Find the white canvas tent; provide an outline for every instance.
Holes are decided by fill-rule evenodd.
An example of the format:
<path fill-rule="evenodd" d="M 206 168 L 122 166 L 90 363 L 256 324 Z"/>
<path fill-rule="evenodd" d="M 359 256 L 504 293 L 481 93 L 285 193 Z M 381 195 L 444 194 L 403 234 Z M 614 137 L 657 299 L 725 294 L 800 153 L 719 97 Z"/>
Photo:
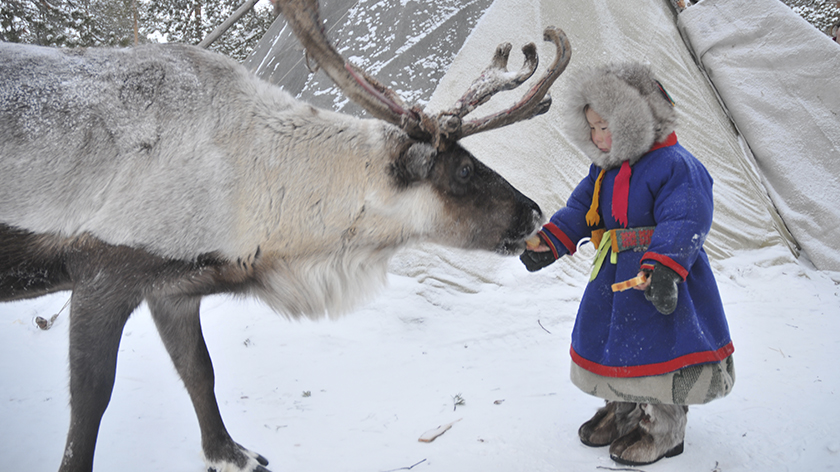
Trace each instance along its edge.
<path fill-rule="evenodd" d="M 679 24 L 703 68 L 711 79 L 753 153 L 769 193 L 791 232 L 817 268 L 836 271 L 840 268 L 840 134 L 840 45 L 817 30 L 778 0 L 707 0 L 686 10 L 679 18 Z"/>

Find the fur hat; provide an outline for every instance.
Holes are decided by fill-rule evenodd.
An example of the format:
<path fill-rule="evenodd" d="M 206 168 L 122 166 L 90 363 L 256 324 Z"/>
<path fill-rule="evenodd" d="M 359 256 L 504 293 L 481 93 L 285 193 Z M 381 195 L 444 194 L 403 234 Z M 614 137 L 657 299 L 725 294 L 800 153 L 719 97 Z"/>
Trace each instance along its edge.
<path fill-rule="evenodd" d="M 676 113 L 671 102 L 652 74 L 649 66 L 638 63 L 620 63 L 607 65 L 580 72 L 573 77 L 566 102 L 567 106 L 564 116 L 565 132 L 572 142 L 589 156 L 593 163 L 605 169 L 616 168 L 629 159 L 631 165 L 644 155 L 655 143 L 663 140 L 674 131 L 676 124 Z M 604 153 L 591 141 L 590 128 L 585 116 L 587 105 L 607 121 L 612 137 L 612 146 L 609 152 Z"/>

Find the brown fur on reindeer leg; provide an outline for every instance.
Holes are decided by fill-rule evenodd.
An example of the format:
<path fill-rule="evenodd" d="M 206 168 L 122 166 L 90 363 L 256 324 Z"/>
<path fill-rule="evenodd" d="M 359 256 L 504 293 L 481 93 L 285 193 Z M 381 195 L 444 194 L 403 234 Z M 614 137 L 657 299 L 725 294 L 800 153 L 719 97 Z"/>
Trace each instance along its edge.
<path fill-rule="evenodd" d="M 128 293 L 120 289 L 128 280 L 112 272 L 90 274 L 77 283 L 72 295 L 70 321 L 70 396 L 71 416 L 65 451 L 59 472 L 85 471 L 92 468 L 95 445 L 101 419 L 109 402 L 115 379 L 117 356 L 123 328 L 130 314 L 140 304 L 142 297 L 139 292 Z M 103 298 L 103 293 L 112 295 Z"/>

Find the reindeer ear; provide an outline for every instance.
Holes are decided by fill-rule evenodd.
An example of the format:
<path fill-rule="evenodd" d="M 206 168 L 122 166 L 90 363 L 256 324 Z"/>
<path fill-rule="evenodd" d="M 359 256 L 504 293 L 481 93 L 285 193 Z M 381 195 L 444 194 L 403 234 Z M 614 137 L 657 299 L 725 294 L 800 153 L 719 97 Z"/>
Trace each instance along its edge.
<path fill-rule="evenodd" d="M 427 178 L 430 170 L 434 162 L 437 152 L 431 144 L 421 142 L 411 144 L 408 148 L 399 155 L 392 166 L 395 177 L 404 185 Z"/>

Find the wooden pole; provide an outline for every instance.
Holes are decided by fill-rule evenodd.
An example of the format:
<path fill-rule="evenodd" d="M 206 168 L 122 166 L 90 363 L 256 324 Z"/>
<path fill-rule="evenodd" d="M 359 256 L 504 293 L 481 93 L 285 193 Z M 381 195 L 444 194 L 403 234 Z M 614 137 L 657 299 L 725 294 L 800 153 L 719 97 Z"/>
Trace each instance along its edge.
<path fill-rule="evenodd" d="M 233 13 L 234 14 L 219 26 L 199 43 L 198 46 L 205 48 L 209 46 L 234 24 L 237 21 L 246 13 L 254 7 L 258 0 L 247 0 Z"/>

